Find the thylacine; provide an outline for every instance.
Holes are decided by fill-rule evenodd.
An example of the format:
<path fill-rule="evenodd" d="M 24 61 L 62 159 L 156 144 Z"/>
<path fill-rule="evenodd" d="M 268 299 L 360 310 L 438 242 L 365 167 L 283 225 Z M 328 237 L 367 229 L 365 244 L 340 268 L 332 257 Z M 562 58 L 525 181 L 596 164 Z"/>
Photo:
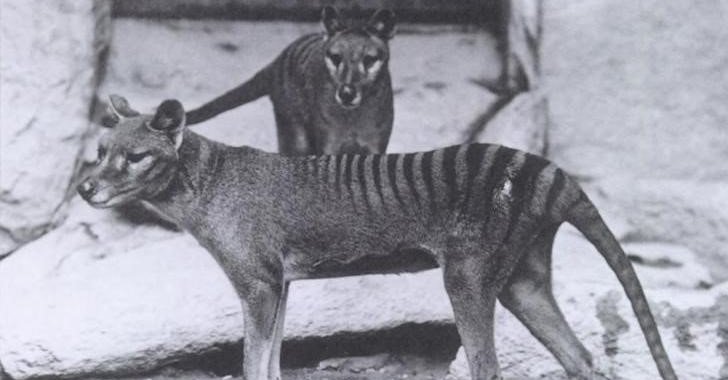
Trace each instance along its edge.
<path fill-rule="evenodd" d="M 280 379 L 279 360 L 288 282 L 296 279 L 414 271 L 440 266 L 473 379 L 501 379 L 493 339 L 493 316 L 496 298 L 512 311 L 563 365 L 571 379 L 593 379 L 591 357 L 568 326 L 551 295 L 551 249 L 556 231 L 564 221 L 573 224 L 593 243 L 622 283 L 663 379 L 676 379 L 639 281 L 630 262 L 589 199 L 574 180 L 543 158 L 501 146 L 479 144 L 456 146 L 434 151 L 406 154 L 287 157 L 246 147 L 229 147 L 185 130 L 183 105 L 173 99 L 161 103 L 154 116 L 137 114 L 121 97 L 111 97 L 120 121 L 99 143 L 99 161 L 90 176 L 78 186 L 79 193 L 94 207 L 110 207 L 137 200 L 147 202 L 189 231 L 218 261 L 241 298 L 245 318 L 244 373 L 247 380 Z"/>
<path fill-rule="evenodd" d="M 279 153 L 291 155 L 354 153 L 383 153 L 388 143 L 393 123 L 393 95 L 388 67 L 389 55 L 388 41 L 394 35 L 394 15 L 390 10 L 377 11 L 368 22 L 347 26 L 332 7 L 325 7 L 322 14 L 323 33 L 306 35 L 293 42 L 271 63 L 246 82 L 198 108 L 187 113 L 187 120 L 189 125 L 207 120 L 221 113 L 266 95 L 270 96 L 273 105 L 277 127 Z"/>

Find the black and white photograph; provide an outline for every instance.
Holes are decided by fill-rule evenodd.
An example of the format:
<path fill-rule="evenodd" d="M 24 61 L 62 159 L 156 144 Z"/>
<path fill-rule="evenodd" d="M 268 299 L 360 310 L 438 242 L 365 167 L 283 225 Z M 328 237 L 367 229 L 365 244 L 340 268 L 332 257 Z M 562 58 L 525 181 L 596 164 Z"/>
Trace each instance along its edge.
<path fill-rule="evenodd" d="M 0 0 L 0 380 L 728 380 L 728 1 L 721 0 Z"/>

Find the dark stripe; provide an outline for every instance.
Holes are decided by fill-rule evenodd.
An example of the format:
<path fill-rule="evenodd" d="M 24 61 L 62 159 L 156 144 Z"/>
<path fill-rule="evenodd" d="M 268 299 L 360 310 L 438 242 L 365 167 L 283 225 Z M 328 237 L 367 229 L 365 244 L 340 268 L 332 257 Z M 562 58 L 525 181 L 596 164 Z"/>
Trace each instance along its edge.
<path fill-rule="evenodd" d="M 330 168 L 329 167 L 331 156 L 322 156 L 319 163 L 321 167 L 320 168 L 320 176 L 319 180 L 321 183 L 319 188 L 322 195 L 330 195 L 331 186 L 327 183 L 329 182 L 329 178 Z"/>
<path fill-rule="evenodd" d="M 366 183 L 365 172 L 365 165 L 367 156 L 360 155 L 358 160 L 357 171 L 357 177 L 360 187 L 363 198 L 364 203 L 368 213 L 371 214 L 372 210 L 370 202 L 368 196 Z"/>
<path fill-rule="evenodd" d="M 387 156 L 387 172 L 391 188 L 396 199 L 400 206 L 400 207 L 404 208 L 404 203 L 401 198 L 397 184 L 396 171 L 396 167 L 398 159 L 401 155 L 397 154 L 391 154 Z"/>
<path fill-rule="evenodd" d="M 494 212 L 492 203 L 494 195 L 494 189 L 498 186 L 503 184 L 503 180 L 506 175 L 508 166 L 516 153 L 516 150 L 500 146 L 494 155 L 494 160 L 488 172 L 485 183 L 485 188 L 483 194 L 485 198 L 485 207 L 486 219 L 484 223 L 484 228 L 487 229 L 489 221 Z"/>
<path fill-rule="evenodd" d="M 466 181 L 463 188 L 465 194 L 463 198 L 462 207 L 468 207 L 468 203 L 472 193 L 473 183 L 481 169 L 484 155 L 487 149 L 487 145 L 476 144 L 468 145 L 465 157 L 466 166 L 467 170 L 466 175 Z"/>
<path fill-rule="evenodd" d="M 330 155 L 326 155 L 321 158 L 322 162 L 321 164 L 323 172 L 322 177 L 322 181 L 324 182 L 328 182 L 330 169 L 329 167 L 330 163 L 331 157 Z"/>
<path fill-rule="evenodd" d="M 335 159 L 336 159 L 335 166 L 335 191 L 340 198 L 341 194 L 341 184 L 340 186 L 341 179 L 340 181 L 341 175 L 341 166 L 344 155 L 337 155 Z"/>
<path fill-rule="evenodd" d="M 303 182 L 303 183 L 307 183 L 309 179 L 310 173 L 311 168 L 309 167 L 310 165 L 310 161 L 308 157 L 300 157 L 300 159 L 297 166 L 300 168 L 300 177 Z"/>
<path fill-rule="evenodd" d="M 354 196 L 352 188 L 352 165 L 354 161 L 358 156 L 353 154 L 346 154 L 346 161 L 344 175 L 344 181 L 348 191 L 349 195 L 353 202 Z"/>
<path fill-rule="evenodd" d="M 414 180 L 413 163 L 415 155 L 414 153 L 404 155 L 403 167 L 405 179 L 412 195 L 415 201 L 419 205 L 420 203 L 419 194 L 418 194 Z"/>
<path fill-rule="evenodd" d="M 558 168 L 554 172 L 554 179 L 548 193 L 544 209 L 546 215 L 550 215 L 554 206 L 556 200 L 562 191 L 565 185 L 565 177 L 563 171 Z"/>
<path fill-rule="evenodd" d="M 452 146 L 444 149 L 443 156 L 442 170 L 447 189 L 448 203 L 451 209 L 453 207 L 457 199 L 457 181 L 456 164 L 455 159 L 460 146 Z"/>
<path fill-rule="evenodd" d="M 433 180 L 432 163 L 434 152 L 430 151 L 423 154 L 421 165 L 422 177 L 424 181 L 427 197 L 430 201 L 430 207 L 433 212 L 436 207 L 436 203 Z"/>
<path fill-rule="evenodd" d="M 313 57 L 321 59 L 321 50 L 319 50 L 323 41 L 321 34 L 311 35 L 311 43 L 306 46 L 306 48 L 299 57 L 299 64 L 303 67 L 307 67 L 308 63 Z"/>
<path fill-rule="evenodd" d="M 548 165 L 549 162 L 540 157 L 528 154 L 518 173 L 512 182 L 511 203 L 511 210 L 509 223 L 505 237 L 504 242 L 508 242 L 520 219 L 526 205 L 530 203 L 532 197 L 535 190 L 536 181 L 541 171 Z"/>
<path fill-rule="evenodd" d="M 298 43 L 293 47 L 294 51 L 291 56 L 295 59 L 297 63 L 301 60 L 301 53 L 305 53 L 318 39 L 318 35 L 310 35 L 300 39 Z"/>
<path fill-rule="evenodd" d="M 384 205 L 384 197 L 381 184 L 381 175 L 380 168 L 381 160 L 383 156 L 379 154 L 375 154 L 373 158 L 372 163 L 372 174 L 375 187 L 383 207 Z"/>

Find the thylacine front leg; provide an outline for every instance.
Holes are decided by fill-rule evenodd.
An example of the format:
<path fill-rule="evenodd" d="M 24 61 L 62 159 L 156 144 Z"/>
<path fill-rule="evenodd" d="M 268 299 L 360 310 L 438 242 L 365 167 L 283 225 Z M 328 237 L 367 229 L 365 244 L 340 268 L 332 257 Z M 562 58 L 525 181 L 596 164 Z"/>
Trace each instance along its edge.
<path fill-rule="evenodd" d="M 460 257 L 447 260 L 443 268 L 443 272 L 445 287 L 454 311 L 456 326 L 462 341 L 473 379 L 484 380 L 502 380 L 500 368 L 498 364 L 494 343 L 494 311 L 497 293 L 488 283 L 488 265 L 485 255 L 471 255 L 471 257 Z"/>
<path fill-rule="evenodd" d="M 276 318 L 279 307 L 282 303 L 283 290 L 284 286 L 282 283 L 273 283 L 256 279 L 248 279 L 242 284 L 235 284 L 241 297 L 245 329 L 243 371 L 243 380 L 279 380 L 281 374 L 271 371 L 274 366 L 272 361 L 276 351 L 276 346 L 281 344 L 276 341 Z"/>
<path fill-rule="evenodd" d="M 281 380 L 280 365 L 280 357 L 282 342 L 284 334 L 284 330 L 286 307 L 290 282 L 286 280 L 283 285 L 276 312 L 275 323 L 275 327 L 273 341 L 273 345 L 271 357 L 269 364 L 269 376 L 271 380 Z"/>

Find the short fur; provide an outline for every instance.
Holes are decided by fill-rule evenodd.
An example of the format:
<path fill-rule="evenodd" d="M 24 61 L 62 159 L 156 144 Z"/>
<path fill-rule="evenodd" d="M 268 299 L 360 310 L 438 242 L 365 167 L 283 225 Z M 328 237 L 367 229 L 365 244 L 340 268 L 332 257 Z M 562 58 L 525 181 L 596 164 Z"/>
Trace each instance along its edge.
<path fill-rule="evenodd" d="M 123 111 L 118 124 L 100 143 L 99 165 L 79 187 L 80 194 L 95 207 L 108 207 L 136 200 L 146 201 L 188 230 L 218 261 L 241 298 L 245 318 L 244 379 L 280 379 L 279 358 L 288 286 L 291 280 L 376 273 L 398 273 L 441 267 L 473 379 L 501 379 L 493 339 L 493 316 L 496 299 L 516 315 L 562 364 L 571 379 L 594 379 L 591 356 L 574 335 L 555 302 L 551 290 L 551 249 L 556 231 L 564 221 L 573 224 L 592 242 L 619 279 L 630 301 L 663 379 L 676 379 L 641 286 L 628 258 L 584 192 L 565 172 L 543 158 L 498 145 L 473 144 L 411 154 L 286 157 L 246 147 L 229 147 L 185 130 L 181 103 L 165 100 L 153 116 Z M 112 104 L 127 105 L 118 98 Z"/>
<path fill-rule="evenodd" d="M 286 48 L 277 58 L 248 81 L 187 114 L 188 124 L 203 122 L 221 113 L 265 95 L 269 95 L 274 107 L 278 135 L 279 153 L 290 155 L 353 153 L 384 153 L 391 134 L 394 113 L 391 81 L 388 68 L 389 52 L 388 41 L 394 35 L 394 16 L 390 11 L 380 10 L 366 23 L 347 26 L 332 7 L 326 7 L 321 15 L 324 32 L 301 37 Z"/>

